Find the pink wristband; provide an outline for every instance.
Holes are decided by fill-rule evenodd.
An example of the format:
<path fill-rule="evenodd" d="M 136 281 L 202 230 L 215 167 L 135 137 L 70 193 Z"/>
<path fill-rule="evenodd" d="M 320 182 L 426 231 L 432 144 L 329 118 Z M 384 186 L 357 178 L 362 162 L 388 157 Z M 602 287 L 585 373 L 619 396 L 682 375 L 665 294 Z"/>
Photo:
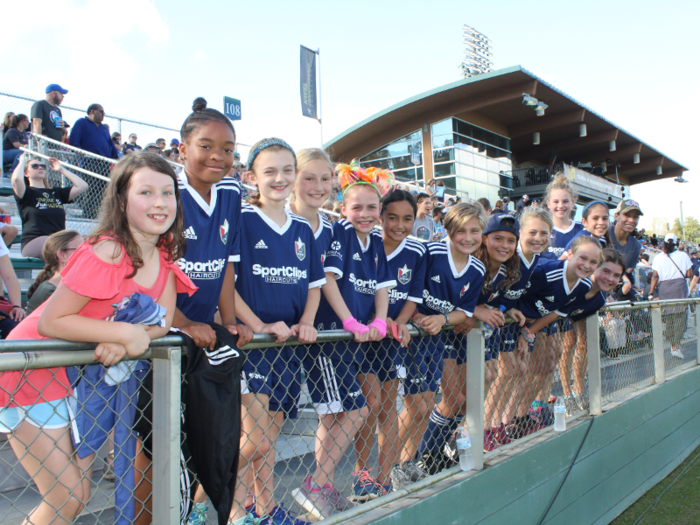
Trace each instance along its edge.
<path fill-rule="evenodd" d="M 382 338 L 386 337 L 387 331 L 387 324 L 385 320 L 378 318 L 376 318 L 368 325 L 369 329 L 373 327 L 377 329 L 379 333 Z"/>
<path fill-rule="evenodd" d="M 369 331 L 369 328 L 363 324 L 359 322 L 352 316 L 343 321 L 343 326 L 344 330 L 361 335 Z"/>

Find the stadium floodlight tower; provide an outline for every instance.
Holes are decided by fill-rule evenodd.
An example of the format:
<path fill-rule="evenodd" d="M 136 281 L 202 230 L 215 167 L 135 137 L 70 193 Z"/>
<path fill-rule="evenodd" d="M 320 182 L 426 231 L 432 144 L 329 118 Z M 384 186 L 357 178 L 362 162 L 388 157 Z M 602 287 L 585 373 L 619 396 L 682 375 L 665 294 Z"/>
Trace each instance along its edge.
<path fill-rule="evenodd" d="M 489 57 L 492 56 L 491 49 L 492 51 L 491 40 L 483 34 L 471 27 L 463 25 L 464 37 L 464 43 L 468 45 L 465 49 L 465 56 L 464 60 L 460 66 L 463 78 L 470 77 L 485 73 L 492 72 L 493 64 Z"/>

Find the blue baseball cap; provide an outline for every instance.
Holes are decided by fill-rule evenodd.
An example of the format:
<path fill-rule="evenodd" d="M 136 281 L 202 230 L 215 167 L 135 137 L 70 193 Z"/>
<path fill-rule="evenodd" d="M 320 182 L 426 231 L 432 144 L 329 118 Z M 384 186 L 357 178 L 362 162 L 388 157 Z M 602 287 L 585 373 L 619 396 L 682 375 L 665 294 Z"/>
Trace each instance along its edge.
<path fill-rule="evenodd" d="M 179 139 L 173 138 L 170 143 L 170 145 L 176 144 L 174 145 L 178 146 L 180 145 Z"/>
<path fill-rule="evenodd" d="M 69 93 L 67 92 L 69 91 L 63 88 L 58 84 L 51 84 L 46 87 L 46 92 L 47 94 L 53 92 L 53 91 L 57 91 L 63 94 Z"/>
<path fill-rule="evenodd" d="M 508 214 L 502 213 L 504 214 L 494 214 L 490 217 L 484 230 L 483 231 L 483 235 L 487 235 L 493 232 L 503 231 L 513 233 L 519 241 L 520 226 L 518 220 Z M 508 225 L 512 222 L 512 226 Z"/>

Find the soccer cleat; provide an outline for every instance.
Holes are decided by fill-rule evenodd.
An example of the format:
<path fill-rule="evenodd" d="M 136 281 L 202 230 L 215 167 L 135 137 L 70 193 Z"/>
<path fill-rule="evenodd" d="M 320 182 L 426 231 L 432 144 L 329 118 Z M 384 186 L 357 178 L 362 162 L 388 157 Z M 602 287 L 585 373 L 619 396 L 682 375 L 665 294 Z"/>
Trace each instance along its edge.
<path fill-rule="evenodd" d="M 416 466 L 430 475 L 434 475 L 441 471 L 454 466 L 455 462 L 449 458 L 442 452 L 435 454 L 427 450 L 419 456 L 416 462 Z"/>
<path fill-rule="evenodd" d="M 680 359 L 684 359 L 684 355 L 681 350 L 680 347 L 672 347 L 671 352 L 672 356 L 673 356 Z"/>
<path fill-rule="evenodd" d="M 423 470 L 412 461 L 406 461 L 399 464 L 393 465 L 390 471 L 391 486 L 394 491 L 404 488 L 409 485 L 427 477 L 428 473 Z"/>
<path fill-rule="evenodd" d="M 359 502 L 365 502 L 376 498 L 386 494 L 381 484 L 372 477 L 369 469 L 363 468 L 351 474 L 356 479 L 354 483 L 354 493 L 349 500 Z"/>
<path fill-rule="evenodd" d="M 318 488 L 312 488 L 311 483 L 311 476 L 307 476 L 300 488 L 293 490 L 292 495 L 297 503 L 308 512 L 320 520 L 325 519 L 335 514 L 354 507 L 353 503 L 343 496 L 340 493 L 333 485 L 327 484 Z"/>
<path fill-rule="evenodd" d="M 274 507 L 272 512 L 267 516 L 263 517 L 263 519 L 258 522 L 258 525 L 309 525 L 309 522 L 304 521 L 295 517 L 289 510 L 285 508 L 283 502 Z"/>

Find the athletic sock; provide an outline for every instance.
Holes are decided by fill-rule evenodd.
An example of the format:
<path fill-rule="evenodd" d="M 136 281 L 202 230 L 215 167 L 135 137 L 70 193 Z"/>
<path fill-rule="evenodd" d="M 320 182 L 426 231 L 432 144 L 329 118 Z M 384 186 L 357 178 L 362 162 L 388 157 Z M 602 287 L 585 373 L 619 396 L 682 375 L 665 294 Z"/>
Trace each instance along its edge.
<path fill-rule="evenodd" d="M 430 415 L 428 426 L 425 432 L 419 447 L 419 455 L 427 451 L 434 453 L 439 452 L 450 434 L 457 427 L 453 418 L 445 418 L 439 412 L 436 406 Z"/>

